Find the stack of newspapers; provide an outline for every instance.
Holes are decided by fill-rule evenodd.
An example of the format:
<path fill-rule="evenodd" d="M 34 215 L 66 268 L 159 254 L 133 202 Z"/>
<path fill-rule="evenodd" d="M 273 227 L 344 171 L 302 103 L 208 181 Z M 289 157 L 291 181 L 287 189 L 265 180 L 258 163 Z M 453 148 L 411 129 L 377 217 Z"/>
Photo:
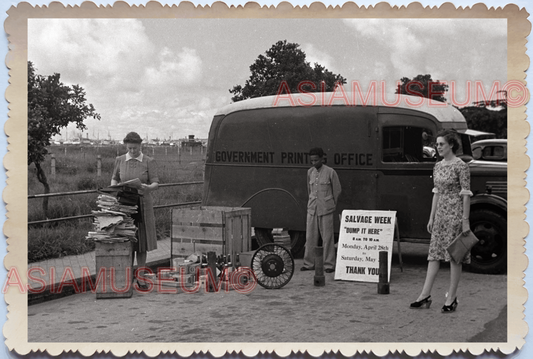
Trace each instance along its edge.
<path fill-rule="evenodd" d="M 115 197 L 104 194 L 99 194 L 97 201 L 98 211 L 91 211 L 94 216 L 93 231 L 88 232 L 87 239 L 108 243 L 113 243 L 131 241 L 136 241 L 136 227 L 132 215 L 137 213 L 138 209 L 136 205 L 133 206 L 121 204 Z"/>

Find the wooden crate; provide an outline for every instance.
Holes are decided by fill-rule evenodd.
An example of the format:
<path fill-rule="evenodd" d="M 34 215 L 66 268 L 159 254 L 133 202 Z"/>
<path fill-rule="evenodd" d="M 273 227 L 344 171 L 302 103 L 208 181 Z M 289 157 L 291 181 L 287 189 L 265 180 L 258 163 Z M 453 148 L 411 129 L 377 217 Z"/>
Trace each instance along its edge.
<path fill-rule="evenodd" d="M 132 243 L 130 241 L 121 243 L 108 243 L 96 242 L 95 252 L 97 281 L 96 296 L 97 299 L 112 298 L 128 298 L 132 296 L 133 292 L 132 277 L 133 277 L 132 268 L 133 260 Z M 105 271 L 105 276 L 99 276 L 100 271 Z M 114 271 L 113 276 L 111 272 L 112 267 Z"/>
<path fill-rule="evenodd" d="M 173 209 L 171 215 L 171 260 L 176 257 L 186 257 L 195 252 L 207 253 L 211 251 L 221 255 L 230 255 L 233 263 L 235 259 L 235 254 L 251 250 L 251 208 L 201 206 L 184 209 Z"/>

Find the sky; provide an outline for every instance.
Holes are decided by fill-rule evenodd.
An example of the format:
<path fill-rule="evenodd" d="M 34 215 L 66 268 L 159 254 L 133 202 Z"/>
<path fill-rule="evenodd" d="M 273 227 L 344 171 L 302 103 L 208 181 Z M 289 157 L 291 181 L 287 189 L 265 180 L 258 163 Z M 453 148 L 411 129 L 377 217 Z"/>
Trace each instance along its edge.
<path fill-rule="evenodd" d="M 77 84 L 85 88 L 87 99 L 101 116 L 101 120 L 87 119 L 84 137 L 122 139 L 128 131 L 137 131 L 143 138 L 176 139 L 192 135 L 198 138 L 207 138 L 211 121 L 216 110 L 232 102 L 229 90 L 238 84 L 243 85 L 250 75 L 249 66 L 279 40 L 297 43 L 306 54 L 306 60 L 312 64 L 316 62 L 347 78 L 346 91 L 357 81 L 365 92 L 371 81 L 385 81 L 387 91 L 393 92 L 402 76 L 412 78 L 420 74 L 430 74 L 434 80 L 457 82 L 457 100 L 464 101 L 467 81 L 482 81 L 488 95 L 493 82 L 506 82 L 506 19 L 497 19 L 30 19 L 28 25 L 28 60 L 33 62 L 38 74 L 45 75 L 60 73 L 63 84 Z M 62 132 L 63 139 L 74 136 L 74 127 Z"/>

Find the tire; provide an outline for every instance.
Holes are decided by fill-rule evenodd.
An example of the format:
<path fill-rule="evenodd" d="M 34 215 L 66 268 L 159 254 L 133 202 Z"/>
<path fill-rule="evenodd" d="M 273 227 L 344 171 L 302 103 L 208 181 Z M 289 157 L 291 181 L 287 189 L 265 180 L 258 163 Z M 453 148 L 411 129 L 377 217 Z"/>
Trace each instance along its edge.
<path fill-rule="evenodd" d="M 263 246 L 264 245 L 274 243 L 274 239 L 272 233 L 272 229 L 270 228 L 260 228 L 256 227 L 254 228 L 256 240 L 259 247 Z"/>
<path fill-rule="evenodd" d="M 470 228 L 479 240 L 479 243 L 474 246 L 471 251 L 471 264 L 468 266 L 471 272 L 487 274 L 496 274 L 505 273 L 507 268 L 507 221 L 503 216 L 498 213 L 485 209 L 479 209 L 472 212 L 470 216 Z"/>
<path fill-rule="evenodd" d="M 299 259 L 303 258 L 304 254 L 306 238 L 306 232 L 302 231 L 289 231 L 289 234 L 291 238 L 291 253 L 294 258 L 298 258 Z"/>
<path fill-rule="evenodd" d="M 254 254 L 251 261 L 251 267 L 258 284 L 267 289 L 279 289 L 286 285 L 292 278 L 294 271 L 294 260 L 288 249 L 278 244 L 272 243 L 261 246 Z"/>

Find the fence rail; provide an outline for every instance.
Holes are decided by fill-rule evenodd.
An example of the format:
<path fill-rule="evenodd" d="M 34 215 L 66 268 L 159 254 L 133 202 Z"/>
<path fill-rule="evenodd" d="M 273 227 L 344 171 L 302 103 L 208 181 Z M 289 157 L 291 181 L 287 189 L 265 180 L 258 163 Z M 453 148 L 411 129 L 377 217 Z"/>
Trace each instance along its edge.
<path fill-rule="evenodd" d="M 93 193 L 97 193 L 100 189 L 96 189 L 94 190 L 87 190 L 67 192 L 59 192 L 44 194 L 28 195 L 28 199 L 42 198 L 49 197 L 53 197 L 71 195 L 77 195 Z M 169 187 L 177 186 L 194 185 L 201 184 L 205 183 L 202 181 L 197 181 L 195 182 L 187 182 L 175 183 L 159 184 L 159 187 Z"/>
<path fill-rule="evenodd" d="M 100 190 L 83 190 L 85 191 L 62 192 L 45 194 L 29 195 L 28 199 L 42 198 L 47 197 L 54 197 L 72 195 L 88 194 L 92 193 L 96 193 Z M 66 217 L 50 219 L 28 222 L 28 226 L 41 224 L 58 222 L 77 219 L 90 218 L 95 216 L 92 214 L 85 214 L 87 215 L 82 215 Z M 155 211 L 155 209 L 160 209 L 172 207 L 179 207 L 196 205 L 202 203 L 199 201 L 194 201 L 190 202 L 177 203 L 158 205 L 153 207 Z M 203 181 L 197 181 L 193 182 L 187 182 L 175 183 L 159 184 L 159 187 L 172 187 L 177 186 L 196 185 L 203 184 Z"/>

